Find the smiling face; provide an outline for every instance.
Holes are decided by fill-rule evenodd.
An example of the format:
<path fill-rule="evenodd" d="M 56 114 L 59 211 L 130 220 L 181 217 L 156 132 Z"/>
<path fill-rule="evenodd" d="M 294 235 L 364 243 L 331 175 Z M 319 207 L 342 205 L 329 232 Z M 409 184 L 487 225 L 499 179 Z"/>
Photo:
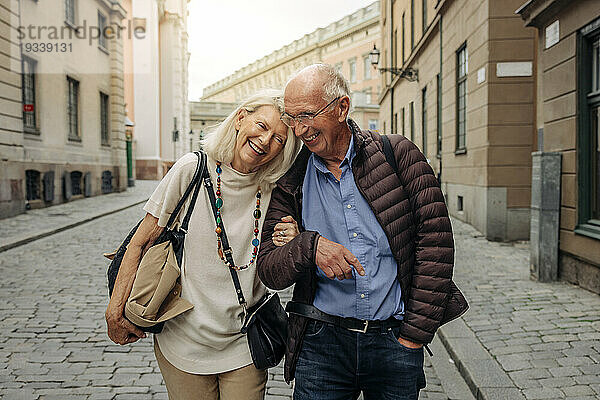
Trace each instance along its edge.
<path fill-rule="evenodd" d="M 281 121 L 279 111 L 273 106 L 261 106 L 253 112 L 249 112 L 243 108 L 236 117 L 235 126 L 237 132 L 236 143 L 234 151 L 234 156 L 231 164 L 233 168 L 240 172 L 247 173 L 253 171 L 266 164 L 278 155 L 284 147 L 287 137 L 288 127 Z"/>
<path fill-rule="evenodd" d="M 339 100 L 335 101 L 320 114 L 313 119 L 310 127 L 299 123 L 293 128 L 294 134 L 302 140 L 309 150 L 325 160 L 332 160 L 343 159 L 347 150 L 351 134 L 346 123 L 346 119 L 349 107 L 349 100 L 347 96 L 342 96 Z M 323 99 L 323 77 L 310 71 L 305 71 L 289 82 L 285 90 L 285 112 L 293 117 L 303 114 L 313 115 L 327 105 L 330 102 Z"/>

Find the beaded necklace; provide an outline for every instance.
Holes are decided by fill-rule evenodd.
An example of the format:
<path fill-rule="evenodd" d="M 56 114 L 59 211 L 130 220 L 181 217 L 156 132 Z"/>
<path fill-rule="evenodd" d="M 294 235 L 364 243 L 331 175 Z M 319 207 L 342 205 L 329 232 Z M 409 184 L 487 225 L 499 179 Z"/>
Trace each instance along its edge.
<path fill-rule="evenodd" d="M 251 266 L 255 262 L 260 242 L 258 238 L 259 230 L 259 220 L 261 216 L 260 204 L 261 194 L 260 186 L 258 187 L 256 195 L 256 207 L 253 213 L 254 220 L 253 227 L 254 239 L 251 241 L 253 248 L 251 256 L 251 261 L 247 264 L 240 266 L 230 265 L 224 256 L 221 239 L 220 237 L 222 230 L 220 226 L 222 225 L 221 209 L 223 206 L 223 200 L 221 196 L 221 172 L 222 174 L 221 162 L 216 161 L 216 171 L 217 175 L 216 182 L 216 199 L 215 204 L 217 211 L 217 216 L 216 220 L 217 226 L 215 230 L 217 237 L 217 250 L 219 256 L 226 266 L 235 270 L 243 270 Z"/>

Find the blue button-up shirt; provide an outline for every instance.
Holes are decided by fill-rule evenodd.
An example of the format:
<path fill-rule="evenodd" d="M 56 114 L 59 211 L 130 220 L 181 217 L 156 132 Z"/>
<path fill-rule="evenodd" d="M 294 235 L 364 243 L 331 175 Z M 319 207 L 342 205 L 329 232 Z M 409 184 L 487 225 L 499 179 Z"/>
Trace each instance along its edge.
<path fill-rule="evenodd" d="M 368 204 L 359 191 L 355 182 L 351 165 L 355 155 L 354 138 L 352 138 L 346 155 L 340 166 L 342 173 L 339 182 L 327 168 L 322 160 L 313 153 L 309 159 L 303 185 L 302 222 L 306 230 L 317 231 L 322 236 L 344 246 L 356 256 L 366 272 L 365 276 L 358 275 L 353 267 L 353 278 L 344 280 L 330 279 L 317 267 L 318 282 L 314 306 L 325 313 L 345 317 L 352 317 L 365 320 L 384 320 L 392 316 L 402 320 L 404 307 L 401 298 L 401 287 L 396 278 L 397 272 L 397 264 L 392 254 L 386 235 Z"/>

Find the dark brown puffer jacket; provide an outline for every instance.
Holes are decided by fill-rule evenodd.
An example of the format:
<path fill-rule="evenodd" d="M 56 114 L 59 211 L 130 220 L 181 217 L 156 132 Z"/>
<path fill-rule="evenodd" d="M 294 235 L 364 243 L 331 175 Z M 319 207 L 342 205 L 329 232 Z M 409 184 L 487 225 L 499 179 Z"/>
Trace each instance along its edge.
<path fill-rule="evenodd" d="M 395 155 L 402 183 L 386 159 L 379 134 L 361 130 L 351 119 L 349 125 L 353 133 L 356 152 L 352 167 L 357 186 L 385 232 L 398 265 L 397 278 L 400 282 L 405 311 L 400 335 L 413 342 L 425 344 L 430 342 L 440 325 L 460 316 L 468 307 L 466 300 L 452 281 L 454 254 L 452 228 L 439 184 L 424 156 L 414 144 L 399 134 L 389 136 Z M 315 258 L 318 233 L 300 228 L 301 233 L 284 247 L 276 247 L 272 241 L 273 228 L 284 216 L 291 215 L 297 222 L 302 220 L 302 186 L 310 152 L 304 147 L 293 166 L 278 182 L 273 192 L 263 227 L 261 245 L 257 261 L 258 274 L 267 287 L 278 290 L 294 285 L 293 300 L 312 305 L 316 291 L 316 269 Z M 284 371 L 286 382 L 292 381 L 307 322 L 306 318 L 291 313 L 288 328 L 288 344 Z"/>

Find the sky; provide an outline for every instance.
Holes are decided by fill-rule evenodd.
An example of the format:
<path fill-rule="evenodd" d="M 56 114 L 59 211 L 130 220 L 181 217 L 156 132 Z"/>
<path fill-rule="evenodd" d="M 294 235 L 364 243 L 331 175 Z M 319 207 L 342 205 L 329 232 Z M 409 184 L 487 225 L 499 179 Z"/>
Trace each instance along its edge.
<path fill-rule="evenodd" d="M 189 99 L 195 101 L 201 97 L 203 88 L 227 76 L 245 66 L 317 29 L 336 21 L 353 12 L 374 2 L 374 0 L 244 0 L 193 0 L 188 3 L 189 16 L 188 21 L 188 30 L 189 38 L 188 49 L 191 54 L 189 66 Z"/>

